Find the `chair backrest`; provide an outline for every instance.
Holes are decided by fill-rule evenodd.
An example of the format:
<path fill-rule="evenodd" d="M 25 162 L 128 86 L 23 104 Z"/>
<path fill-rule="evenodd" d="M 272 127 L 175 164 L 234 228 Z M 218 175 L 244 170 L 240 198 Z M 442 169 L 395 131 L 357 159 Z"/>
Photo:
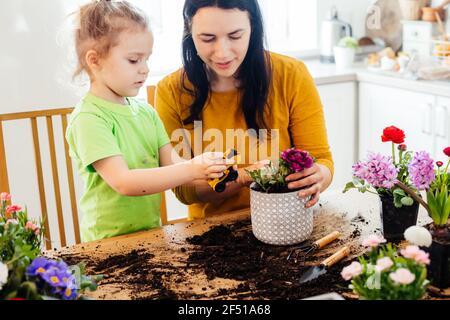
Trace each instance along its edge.
<path fill-rule="evenodd" d="M 42 166 L 42 156 L 38 130 L 38 118 L 45 118 L 46 122 L 49 149 L 50 153 L 51 166 L 58 225 L 61 246 L 66 246 L 67 242 L 64 224 L 64 218 L 62 206 L 61 187 L 59 178 L 55 138 L 55 134 L 53 126 L 53 119 L 60 117 L 62 126 L 62 135 L 64 143 L 64 154 L 67 173 L 68 188 L 70 196 L 70 202 L 75 239 L 75 243 L 80 243 L 80 235 L 77 204 L 72 164 L 69 154 L 69 148 L 65 138 L 65 133 L 67 126 L 67 117 L 73 110 L 73 108 L 66 108 L 62 109 L 53 109 L 29 112 L 16 113 L 0 115 L 0 191 L 10 192 L 3 129 L 3 122 L 29 119 L 32 133 L 38 188 L 40 201 L 41 213 L 44 222 L 45 232 L 45 245 L 47 249 L 51 249 L 52 245 L 50 230 L 46 191 L 44 187 L 44 178 Z"/>
<path fill-rule="evenodd" d="M 162 192 L 161 195 L 161 207 L 160 205 L 161 219 L 162 225 L 167 225 L 168 223 L 168 218 L 166 200 L 165 192 Z M 155 106 L 156 98 L 156 86 L 148 86 L 147 89 L 147 102 L 153 107 Z"/>
<path fill-rule="evenodd" d="M 169 220 L 168 217 L 166 198 L 166 195 L 164 191 L 161 195 L 162 200 L 161 203 L 161 219 L 162 225 L 165 225 L 179 223 L 187 221 L 187 219 Z M 154 107 L 156 104 L 156 86 L 148 86 L 147 89 L 147 100 L 150 105 Z"/>

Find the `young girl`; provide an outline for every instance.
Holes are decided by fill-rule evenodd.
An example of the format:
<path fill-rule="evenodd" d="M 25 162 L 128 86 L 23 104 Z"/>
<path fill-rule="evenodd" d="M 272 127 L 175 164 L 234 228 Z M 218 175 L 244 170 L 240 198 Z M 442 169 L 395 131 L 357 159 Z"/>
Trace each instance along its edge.
<path fill-rule="evenodd" d="M 75 37 L 79 68 L 76 75 L 84 71 L 90 76 L 90 91 L 76 107 L 71 117 L 66 136 L 70 149 L 71 157 L 75 160 L 79 174 L 85 179 L 85 190 L 80 206 L 84 214 L 81 225 L 82 241 L 91 241 L 148 229 L 160 226 L 160 193 L 171 188 L 201 180 L 220 177 L 230 162 L 222 159 L 222 154 L 208 153 L 184 162 L 173 150 L 166 132 L 156 112 L 146 104 L 128 97 L 135 97 L 145 82 L 149 72 L 147 61 L 152 53 L 153 39 L 145 14 L 126 2 L 97 1 L 79 8 L 79 27 L 76 31 Z"/>

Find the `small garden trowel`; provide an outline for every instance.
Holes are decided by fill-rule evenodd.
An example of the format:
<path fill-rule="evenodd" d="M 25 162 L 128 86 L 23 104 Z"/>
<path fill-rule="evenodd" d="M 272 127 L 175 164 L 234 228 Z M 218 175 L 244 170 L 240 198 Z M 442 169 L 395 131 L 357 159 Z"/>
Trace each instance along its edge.
<path fill-rule="evenodd" d="M 337 263 L 350 254 L 350 250 L 348 247 L 344 247 L 325 260 L 318 266 L 314 266 L 307 270 L 300 280 L 300 284 L 305 283 L 315 279 L 327 273 L 328 269 L 329 268 Z"/>

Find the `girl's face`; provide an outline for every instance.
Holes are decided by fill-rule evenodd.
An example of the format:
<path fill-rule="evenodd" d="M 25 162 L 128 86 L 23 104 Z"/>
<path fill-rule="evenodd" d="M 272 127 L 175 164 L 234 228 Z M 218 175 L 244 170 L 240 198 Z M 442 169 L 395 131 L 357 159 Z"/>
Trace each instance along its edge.
<path fill-rule="evenodd" d="M 192 36 L 198 55 L 207 66 L 209 70 L 215 74 L 218 80 L 230 79 L 235 75 L 245 58 L 249 47 L 251 32 L 251 27 L 250 18 L 248 12 L 237 9 L 229 9 L 227 10 L 215 7 L 206 7 L 198 10 L 192 20 Z"/>
<path fill-rule="evenodd" d="M 151 32 L 143 29 L 139 30 L 124 32 L 119 36 L 117 45 L 111 49 L 107 56 L 100 60 L 98 72 L 95 76 L 96 85 L 101 85 L 107 92 L 116 97 L 119 102 L 122 97 L 136 97 L 140 89 L 144 84 L 148 76 L 149 70 L 147 63 L 152 52 L 153 44 L 153 37 Z"/>

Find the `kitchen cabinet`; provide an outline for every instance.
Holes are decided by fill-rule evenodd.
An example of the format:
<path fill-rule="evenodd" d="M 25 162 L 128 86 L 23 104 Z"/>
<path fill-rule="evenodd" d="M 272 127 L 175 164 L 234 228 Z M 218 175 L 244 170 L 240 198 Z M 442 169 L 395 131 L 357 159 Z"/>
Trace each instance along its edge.
<path fill-rule="evenodd" d="M 356 82 L 347 82 L 334 84 L 317 86 L 323 104 L 330 148 L 332 152 L 335 165 L 335 172 L 333 182 L 329 189 L 330 190 L 336 189 L 343 190 L 347 182 L 352 180 L 352 166 L 356 160 L 358 140 L 357 135 L 357 86 Z"/>
<path fill-rule="evenodd" d="M 450 98 L 437 96 L 436 100 L 435 109 L 435 144 L 434 149 L 435 159 L 443 161 L 445 164 L 447 161 L 447 157 L 443 153 L 444 149 L 450 146 Z"/>
<path fill-rule="evenodd" d="M 384 154 L 391 154 L 391 143 L 381 143 L 381 136 L 384 128 L 393 125 L 398 127 L 405 131 L 408 148 L 416 151 L 425 150 L 429 152 L 434 159 L 442 159 L 442 152 L 443 146 L 449 146 L 449 117 L 450 99 L 434 95 L 401 89 L 375 84 L 361 82 L 359 86 L 359 159 L 365 159 L 368 151 L 380 152 Z"/>

